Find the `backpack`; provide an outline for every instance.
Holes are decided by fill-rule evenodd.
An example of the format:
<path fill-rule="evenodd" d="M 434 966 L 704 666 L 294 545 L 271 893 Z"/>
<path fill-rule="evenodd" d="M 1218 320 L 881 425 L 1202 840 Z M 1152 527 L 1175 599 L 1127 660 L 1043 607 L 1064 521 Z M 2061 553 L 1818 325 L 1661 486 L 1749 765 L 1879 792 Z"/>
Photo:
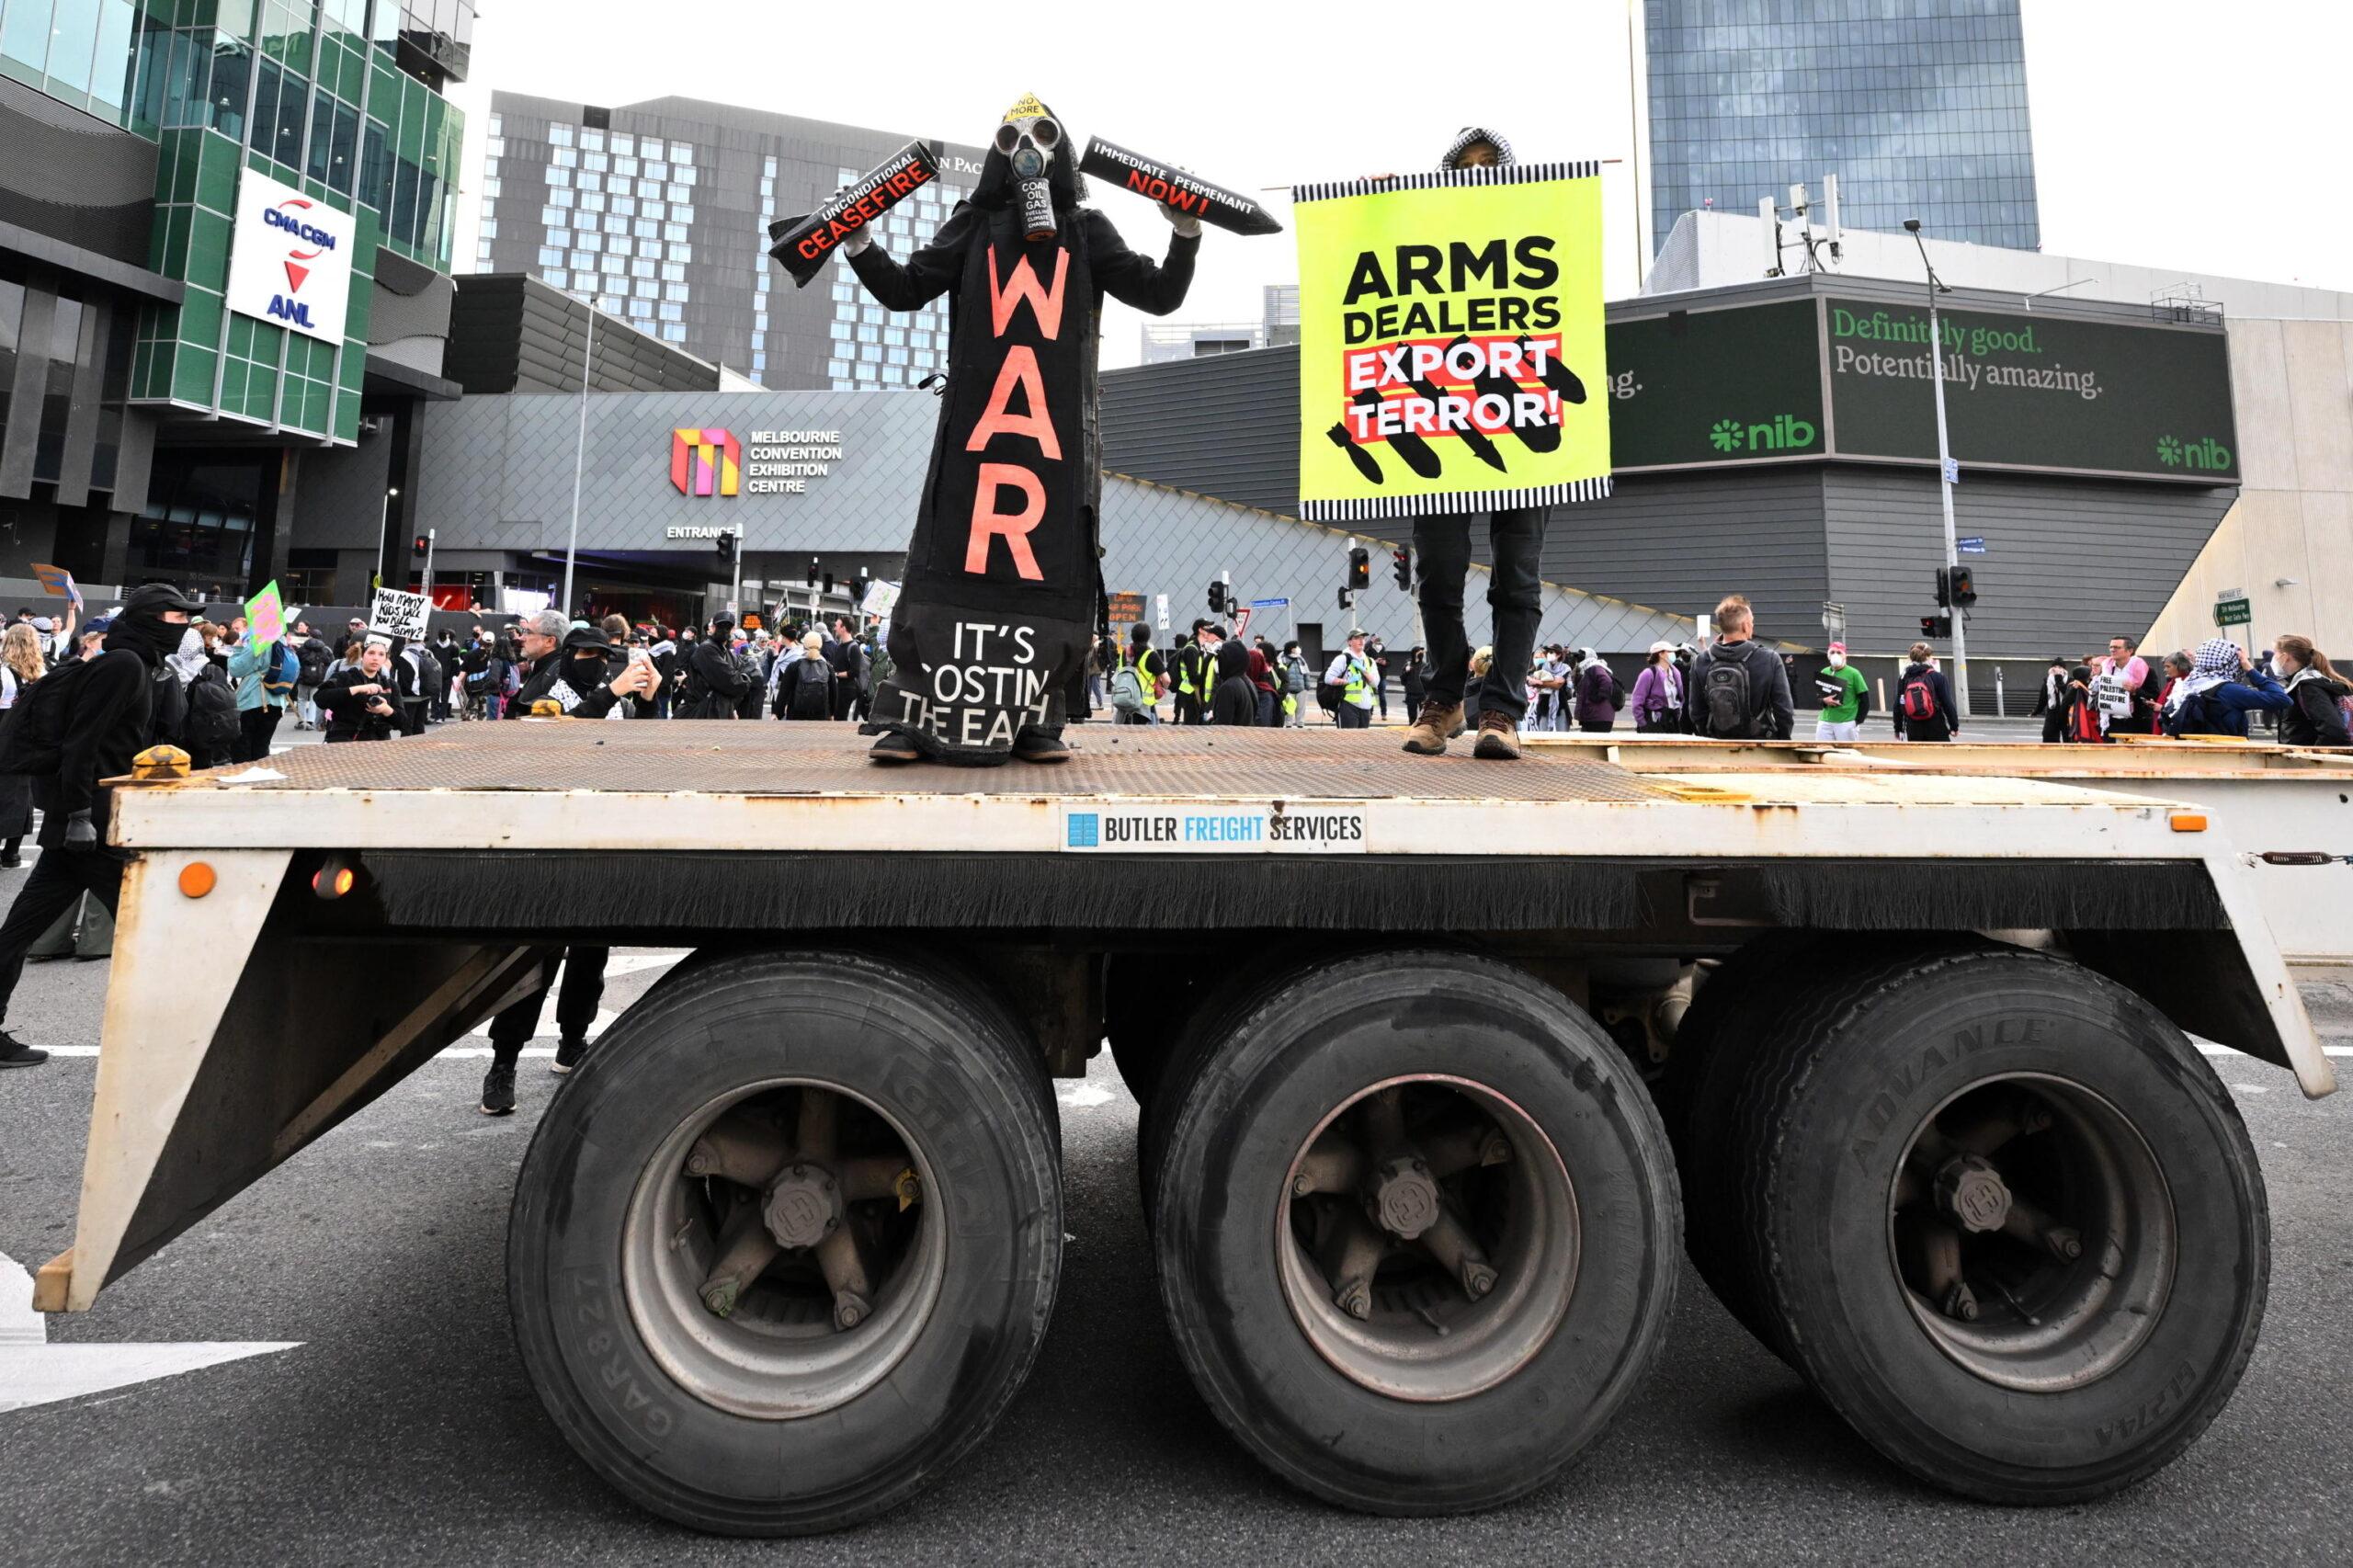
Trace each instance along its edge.
<path fill-rule="evenodd" d="M 99 660 L 87 657 L 55 665 L 40 679 L 21 688 L 12 706 L 0 718 L 0 773 L 34 776 L 57 774 L 61 761 L 65 722 L 74 700 L 72 692 Z"/>
<path fill-rule="evenodd" d="M 1596 665 L 1584 676 L 1581 700 L 1592 707 L 1604 707 L 1615 710 L 1622 707 L 1622 692 L 1612 670 L 1605 664 Z"/>
<path fill-rule="evenodd" d="M 1938 717 L 1938 709 L 1933 686 L 1925 673 L 1906 680 L 1900 690 L 1900 710 L 1907 722 L 1928 722 Z"/>
<path fill-rule="evenodd" d="M 300 677 L 300 660 L 283 642 L 275 644 L 270 665 L 262 674 L 262 687 L 266 700 L 282 706 L 289 700 Z"/>
<path fill-rule="evenodd" d="M 319 638 L 308 638 L 297 652 L 301 683 L 305 686 L 314 686 L 323 683 L 329 660 L 326 648 Z"/>
<path fill-rule="evenodd" d="M 804 656 L 787 667 L 782 679 L 785 688 L 783 713 L 789 719 L 812 720 L 829 719 L 832 712 L 832 685 L 836 676 L 826 659 L 813 659 Z"/>
<path fill-rule="evenodd" d="M 217 667 L 207 666 L 187 687 L 187 718 L 184 737 L 188 744 L 209 749 L 217 756 L 223 756 L 235 745 L 241 732 L 233 691 Z"/>
<path fill-rule="evenodd" d="M 2208 705 L 2208 692 L 2202 691 L 2188 696 L 2179 705 L 2161 710 L 2161 733 L 2169 737 L 2179 738 L 2187 735 L 2225 733 L 2213 720 Z"/>
<path fill-rule="evenodd" d="M 1737 660 L 1722 660 L 1711 652 L 1699 677 L 1700 733 L 1706 737 L 1725 739 L 1754 738 L 1757 733 L 1757 716 L 1752 711 L 1750 680 L 1745 664 Z"/>
<path fill-rule="evenodd" d="M 1142 712 L 1144 705 L 1141 678 L 1135 667 L 1123 660 L 1111 675 L 1109 683 L 1110 703 L 1115 711 L 1124 715 Z"/>

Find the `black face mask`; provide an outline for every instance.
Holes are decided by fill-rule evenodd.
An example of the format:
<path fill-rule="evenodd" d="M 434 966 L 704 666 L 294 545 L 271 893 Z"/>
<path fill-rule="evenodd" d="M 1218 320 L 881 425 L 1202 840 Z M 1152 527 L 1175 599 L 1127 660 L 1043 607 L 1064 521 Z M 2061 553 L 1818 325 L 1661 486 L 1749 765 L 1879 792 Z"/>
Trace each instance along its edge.
<path fill-rule="evenodd" d="M 157 611 L 126 611 L 116 617 L 108 632 L 104 646 L 108 651 L 129 649 L 152 666 L 178 650 L 187 631 L 187 625 L 165 621 Z"/>

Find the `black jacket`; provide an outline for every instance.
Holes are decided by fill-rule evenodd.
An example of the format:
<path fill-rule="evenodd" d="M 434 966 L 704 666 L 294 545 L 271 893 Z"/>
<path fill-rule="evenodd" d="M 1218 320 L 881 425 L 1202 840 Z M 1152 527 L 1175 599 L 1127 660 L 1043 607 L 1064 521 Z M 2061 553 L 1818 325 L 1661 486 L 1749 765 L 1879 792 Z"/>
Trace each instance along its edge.
<path fill-rule="evenodd" d="M 608 684 L 616 674 L 617 653 L 594 629 L 581 628 L 571 631 L 555 654 L 537 661 L 523 676 L 516 698 L 506 706 L 506 719 L 528 718 L 536 700 L 551 698 L 562 702 L 568 717 L 595 720 L 604 718 L 619 701 Z"/>
<path fill-rule="evenodd" d="M 697 641 L 688 661 L 695 703 L 688 717 L 701 719 L 734 718 L 739 702 L 752 685 L 723 642 L 708 639 Z"/>
<path fill-rule="evenodd" d="M 2279 735 L 2282 744 L 2300 746 L 2344 746 L 2353 743 L 2344 713 L 2338 704 L 2349 688 L 2343 681 L 2321 675 L 2316 669 L 2300 670 L 2288 686 L 2292 706 L 2279 714 Z"/>
<path fill-rule="evenodd" d="M 1705 676 L 1711 664 L 1737 662 L 1747 675 L 1753 739 L 1790 739 L 1794 726 L 1794 708 L 1786 668 L 1780 657 L 1751 638 L 1735 642 L 1718 642 L 1695 661 L 1684 685 L 1686 728 L 1696 735 L 1709 733 L 1704 696 Z"/>
<path fill-rule="evenodd" d="M 150 721 L 152 668 L 137 652 L 115 647 L 79 662 L 85 666 L 74 675 L 70 690 L 59 693 L 69 704 L 59 717 L 62 744 L 57 772 L 33 776 L 33 799 L 43 813 L 38 842 L 44 849 L 63 846 L 70 816 L 86 809 L 103 837 L 107 801 L 97 781 L 130 774 L 132 756 L 142 747 Z M 43 679 L 59 679 L 60 671 L 53 671 Z"/>
<path fill-rule="evenodd" d="M 1891 703 L 1891 713 L 1895 733 L 1904 740 L 1920 742 L 1949 741 L 1960 729 L 1958 710 L 1951 686 L 1943 672 L 1920 664 L 1908 664 L 1899 675 Z M 1937 713 L 1926 721 L 1906 719 L 1903 698 L 1904 688 L 1916 679 L 1925 679 L 1934 696 Z"/>
<path fill-rule="evenodd" d="M 385 741 L 400 731 L 399 709 L 402 699 L 395 682 L 392 661 L 388 661 L 386 667 L 372 677 L 356 665 L 342 669 L 321 684 L 313 699 L 321 711 L 329 718 L 325 742 Z M 383 699 L 392 711 L 381 715 L 369 710 L 369 695 L 353 693 L 353 687 L 376 684 L 389 688 Z"/>

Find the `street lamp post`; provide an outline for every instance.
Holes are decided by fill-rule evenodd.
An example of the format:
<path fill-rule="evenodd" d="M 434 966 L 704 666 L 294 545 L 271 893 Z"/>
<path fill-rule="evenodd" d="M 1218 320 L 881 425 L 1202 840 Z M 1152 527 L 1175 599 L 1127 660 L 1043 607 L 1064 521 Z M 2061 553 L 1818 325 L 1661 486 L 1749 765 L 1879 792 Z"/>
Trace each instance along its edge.
<path fill-rule="evenodd" d="M 582 490 L 595 322 L 598 308 L 593 294 L 587 301 L 587 325 L 584 347 L 583 373 L 575 449 L 574 483 L 560 605 L 567 619 L 574 614 L 574 585 Z"/>
<path fill-rule="evenodd" d="M 1956 466 L 1950 457 L 1945 400 L 1938 294 L 1946 290 L 1927 257 L 1918 219 L 1907 219 L 1903 225 L 1918 245 L 1928 284 L 1928 323 L 1931 335 L 1933 398 L 1938 443 L 1938 471 L 1946 564 L 1949 569 L 1959 565 L 1953 489 Z M 1972 711 L 1965 646 L 1965 608 L 1956 603 L 1947 607 L 1950 615 L 1956 701 L 1962 718 Z"/>

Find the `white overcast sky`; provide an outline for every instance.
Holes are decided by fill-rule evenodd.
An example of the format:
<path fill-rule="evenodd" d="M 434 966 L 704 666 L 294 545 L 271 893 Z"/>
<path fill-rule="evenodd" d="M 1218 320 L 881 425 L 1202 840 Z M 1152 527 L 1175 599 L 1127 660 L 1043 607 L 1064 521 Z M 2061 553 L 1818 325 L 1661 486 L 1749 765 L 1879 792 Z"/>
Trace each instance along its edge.
<path fill-rule="evenodd" d="M 470 117 L 458 266 L 470 268 L 484 128 L 494 87 L 612 106 L 673 94 L 918 135 L 980 142 L 1020 93 L 1036 90 L 1080 137 L 1093 132 L 1240 189 L 1429 166 L 1462 123 L 1494 123 L 1525 157 L 1620 159 L 1604 171 L 1606 288 L 1612 298 L 1635 290 L 1639 261 L 1628 0 L 1580 0 L 1516 6 L 1199 1 L 1146 6 L 1040 0 L 1017 6 L 710 0 L 666 13 L 631 0 L 485 0 L 469 81 L 455 92 Z M 2353 56 L 2353 3 L 2329 0 L 2024 0 L 2028 73 L 2045 251 L 2228 276 L 2353 289 L 2353 208 L 2337 164 L 2347 119 L 2345 65 Z M 1244 238 L 1211 229 L 1181 322 L 1255 321 L 1263 284 L 1296 280 L 1289 237 Z M 1165 243 L 1160 222 L 1141 199 L 1105 190 L 1097 199 L 1139 249 Z M 1115 305 L 1105 315 L 1104 363 L 1133 363 L 1141 317 Z"/>

